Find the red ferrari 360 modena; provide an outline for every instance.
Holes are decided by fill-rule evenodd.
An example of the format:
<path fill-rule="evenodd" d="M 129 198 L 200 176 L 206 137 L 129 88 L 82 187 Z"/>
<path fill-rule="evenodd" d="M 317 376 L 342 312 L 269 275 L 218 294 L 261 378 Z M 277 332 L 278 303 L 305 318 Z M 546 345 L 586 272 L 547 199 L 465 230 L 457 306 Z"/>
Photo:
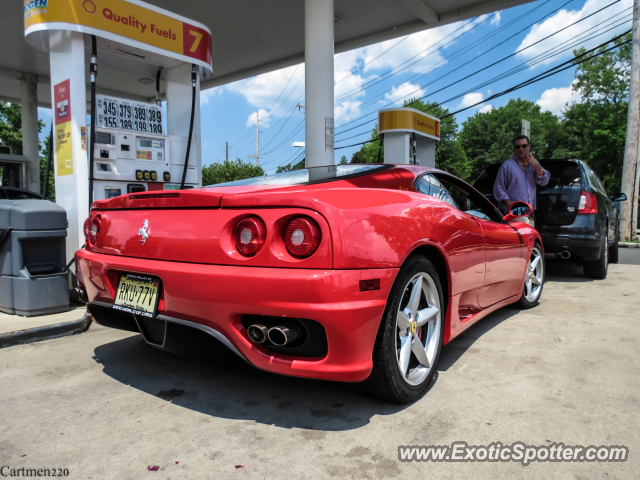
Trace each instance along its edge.
<path fill-rule="evenodd" d="M 517 301 L 524 309 L 536 305 L 545 282 L 542 242 L 536 230 L 516 218 L 530 214 L 530 205 L 516 201 L 506 217 L 473 187 L 444 171 L 411 165 L 365 164 L 311 168 L 190 190 L 132 194 L 95 202 L 84 227 L 87 244 L 76 253 L 76 276 L 92 317 L 101 325 L 142 333 L 147 344 L 173 352 L 192 351 L 206 337 L 209 349 L 223 345 L 257 368 L 286 375 L 350 382 L 363 382 L 371 392 L 390 400 L 409 403 L 424 394 L 435 372 L 442 347 L 490 312 Z"/>

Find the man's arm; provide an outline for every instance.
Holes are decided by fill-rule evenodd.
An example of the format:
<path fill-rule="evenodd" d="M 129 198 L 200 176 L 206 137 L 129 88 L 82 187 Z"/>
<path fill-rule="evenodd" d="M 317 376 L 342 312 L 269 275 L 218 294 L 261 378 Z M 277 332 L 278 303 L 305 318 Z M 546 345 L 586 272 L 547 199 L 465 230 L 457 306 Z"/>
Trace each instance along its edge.
<path fill-rule="evenodd" d="M 499 170 L 494 184 L 493 191 L 496 201 L 501 202 L 508 207 L 506 209 L 510 209 L 512 203 L 507 193 L 507 185 L 508 181 L 507 174 L 507 170 L 503 165 Z"/>
<path fill-rule="evenodd" d="M 550 179 L 550 172 L 542 168 L 542 167 L 538 161 L 532 154 L 528 154 L 527 159 L 528 163 L 534 168 L 536 174 L 535 179 L 536 184 L 543 186 L 547 185 Z"/>

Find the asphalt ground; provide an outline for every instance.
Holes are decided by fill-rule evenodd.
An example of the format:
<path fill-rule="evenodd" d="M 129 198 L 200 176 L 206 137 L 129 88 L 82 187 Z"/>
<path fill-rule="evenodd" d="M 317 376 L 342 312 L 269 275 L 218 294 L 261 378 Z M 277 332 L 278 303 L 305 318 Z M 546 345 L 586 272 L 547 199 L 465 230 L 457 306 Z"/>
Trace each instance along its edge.
<path fill-rule="evenodd" d="M 69 469 L 68 478 L 250 479 L 469 478 L 638 478 L 640 470 L 640 386 L 639 377 L 640 337 L 640 265 L 612 264 L 607 281 L 595 281 L 583 278 L 581 268 L 562 262 L 548 262 L 548 277 L 539 306 L 527 311 L 506 307 L 476 324 L 443 349 L 438 374 L 426 396 L 411 405 L 393 405 L 368 397 L 355 385 L 282 377 L 256 370 L 230 354 L 208 362 L 183 359 L 146 346 L 139 335 L 94 326 L 83 334 L 0 349 L 0 467 Z M 398 445 L 444 445 L 463 440 L 471 445 L 522 442 L 532 445 L 626 445 L 631 452 L 625 463 L 470 463 L 398 462 Z"/>

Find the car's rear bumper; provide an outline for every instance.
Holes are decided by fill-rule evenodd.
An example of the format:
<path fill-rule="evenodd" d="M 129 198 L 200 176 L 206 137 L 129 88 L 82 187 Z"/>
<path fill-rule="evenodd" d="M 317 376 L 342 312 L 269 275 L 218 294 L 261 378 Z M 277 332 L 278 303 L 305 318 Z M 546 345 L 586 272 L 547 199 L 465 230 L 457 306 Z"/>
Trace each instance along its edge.
<path fill-rule="evenodd" d="M 580 257 L 583 261 L 596 260 L 600 258 L 601 242 L 601 234 L 595 226 L 595 215 L 577 215 L 575 221 L 570 225 L 535 225 L 542 238 L 545 254 L 557 255 L 566 249 L 570 252 L 572 257 Z"/>
<path fill-rule="evenodd" d="M 107 255 L 81 250 L 76 253 L 77 279 L 84 285 L 89 301 L 108 306 L 112 304 L 120 272 L 129 272 L 158 276 L 162 281 L 162 287 L 158 318 L 200 328 L 215 337 L 256 367 L 275 373 L 328 380 L 357 382 L 367 378 L 372 368 L 372 352 L 380 321 L 386 305 L 387 297 L 399 269 L 335 270 L 288 269 L 193 264 L 140 259 Z M 251 343 L 240 320 L 245 315 L 260 315 L 314 320 L 325 328 L 328 347 L 327 354 L 321 358 L 305 358 L 275 353 L 262 346 Z M 380 279 L 380 290 L 360 292 L 359 280 Z"/>

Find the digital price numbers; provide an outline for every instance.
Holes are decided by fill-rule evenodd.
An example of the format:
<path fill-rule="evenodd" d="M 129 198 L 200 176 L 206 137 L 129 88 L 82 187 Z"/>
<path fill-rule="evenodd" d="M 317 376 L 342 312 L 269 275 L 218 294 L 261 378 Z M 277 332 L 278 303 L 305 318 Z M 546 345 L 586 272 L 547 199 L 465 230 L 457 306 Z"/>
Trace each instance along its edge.
<path fill-rule="evenodd" d="M 159 106 L 151 104 L 146 104 L 100 95 L 96 95 L 97 111 L 97 126 L 106 128 L 110 128 L 156 134 L 162 134 L 162 111 Z"/>

